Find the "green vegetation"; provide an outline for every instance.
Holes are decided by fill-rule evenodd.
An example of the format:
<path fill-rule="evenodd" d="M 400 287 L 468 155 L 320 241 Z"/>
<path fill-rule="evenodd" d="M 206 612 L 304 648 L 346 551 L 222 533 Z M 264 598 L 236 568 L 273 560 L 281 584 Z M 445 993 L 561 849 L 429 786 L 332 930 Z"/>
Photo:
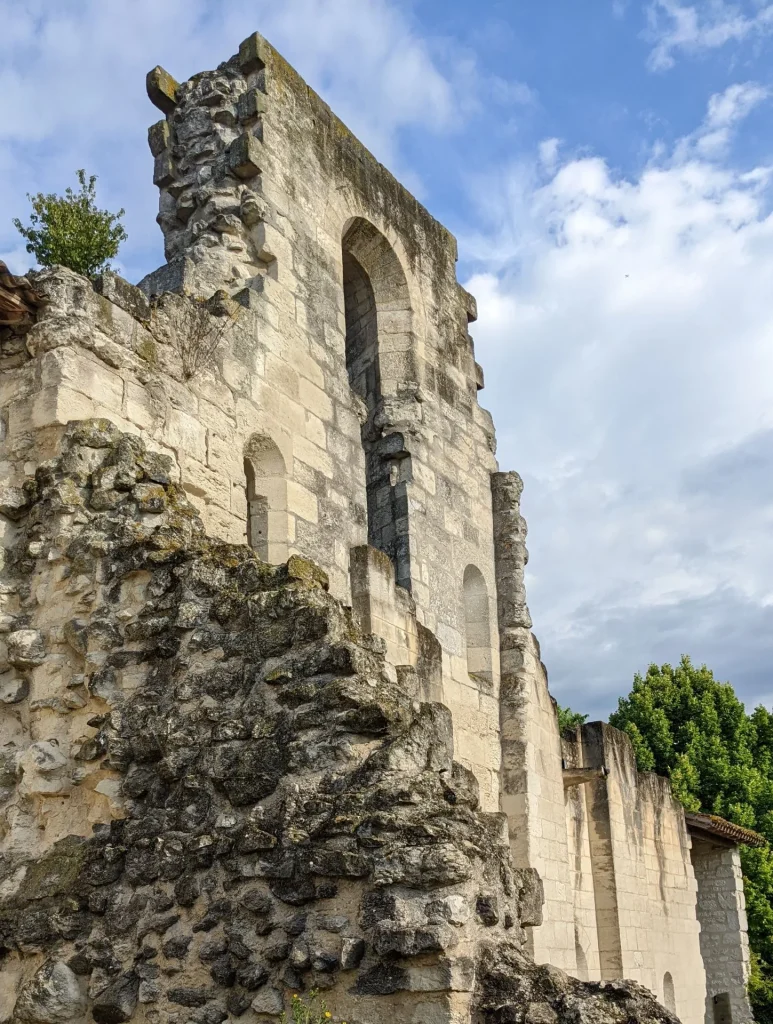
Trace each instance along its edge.
<path fill-rule="evenodd" d="M 319 995 L 318 989 L 311 989 L 307 1000 L 297 994 L 293 994 L 292 999 L 291 1014 L 289 1018 L 284 1011 L 280 1014 L 280 1024 L 330 1024 L 332 1015 Z"/>
<path fill-rule="evenodd" d="M 64 196 L 39 193 L 34 196 L 27 194 L 32 206 L 29 225 L 24 226 L 18 218 L 12 222 L 27 241 L 26 250 L 33 254 L 39 265 L 45 267 L 61 264 L 81 274 L 92 276 L 110 267 L 108 261 L 116 256 L 120 245 L 127 238 L 127 234 L 119 222 L 125 211 L 121 209 L 115 214 L 96 208 L 96 176 L 87 177 L 82 169 L 76 172 L 80 187 L 78 193 L 67 187 Z"/>
<path fill-rule="evenodd" d="M 760 833 L 773 843 L 773 713 L 760 706 L 749 716 L 730 684 L 716 681 L 708 667 L 696 668 L 685 655 L 676 667 L 650 665 L 645 676 L 636 675 L 630 695 L 619 700 L 618 709 L 610 718 L 610 723 L 628 734 L 634 746 L 639 770 L 654 771 L 670 778 L 674 793 L 687 809 L 716 814 Z M 773 1024 L 773 854 L 770 847 L 741 849 L 753 966 L 749 992 L 757 1021 Z"/>
<path fill-rule="evenodd" d="M 557 703 L 557 710 L 559 729 L 562 733 L 566 729 L 573 729 L 587 721 L 588 715 L 572 711 L 569 707 L 564 707 Z"/>

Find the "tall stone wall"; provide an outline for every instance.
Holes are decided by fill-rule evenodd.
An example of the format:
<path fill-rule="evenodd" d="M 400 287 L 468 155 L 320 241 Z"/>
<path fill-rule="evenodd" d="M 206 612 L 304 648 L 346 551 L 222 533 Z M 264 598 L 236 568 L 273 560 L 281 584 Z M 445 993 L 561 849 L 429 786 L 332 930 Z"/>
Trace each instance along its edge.
<path fill-rule="evenodd" d="M 148 77 L 148 95 L 166 116 L 149 130 L 167 263 L 134 287 L 110 272 L 92 282 L 59 267 L 32 276 L 45 305 L 27 335 L 0 335 L 0 625 L 0 698 L 11 710 L 2 723 L 2 929 L 11 967 L 0 984 L 13 1024 L 82 1019 L 207 1024 L 275 1019 L 289 990 L 315 984 L 327 989 L 336 1012 L 359 1024 L 463 1024 L 674 1019 L 637 988 L 611 981 L 633 976 L 691 1024 L 702 1016 L 704 994 L 689 838 L 666 781 L 636 774 L 630 743 L 613 730 L 591 725 L 563 743 L 525 598 L 526 533 L 518 474 L 497 472 L 493 425 L 476 398 L 484 382 L 468 330 L 476 303 L 455 281 L 456 241 L 376 161 L 271 47 L 256 33 L 227 62 L 180 85 L 158 67 Z M 72 1014 L 58 1017 L 49 1000 L 69 992 Z"/>
<path fill-rule="evenodd" d="M 731 1024 L 744 1024 L 753 1020 L 746 989 L 750 966 L 743 880 L 738 847 L 718 840 L 699 839 L 692 836 L 691 858 L 698 886 L 697 914 L 701 929 L 700 946 L 707 977 L 706 1024 L 723 1024 L 729 1011 Z"/>
<path fill-rule="evenodd" d="M 531 620 L 526 602 L 524 572 L 528 556 L 525 545 L 526 523 L 519 511 L 523 482 L 515 472 L 493 474 L 492 483 L 501 658 L 501 686 L 500 709 L 502 756 L 502 808 L 508 816 L 514 861 L 537 869 L 544 887 L 544 912 L 542 925 L 527 932 L 531 951 L 538 962 L 550 963 L 574 973 L 576 968 L 573 914 L 559 728 L 555 704 L 550 695 L 537 641 L 531 632 Z"/>
<path fill-rule="evenodd" d="M 655 775 L 638 773 L 629 737 L 601 722 L 582 726 L 581 742 L 584 767 L 607 769 L 608 775 L 586 784 L 587 820 L 602 978 L 632 977 L 646 986 L 666 1003 L 670 1003 L 685 1024 L 701 1024 L 706 988 L 696 913 L 696 882 L 690 858 L 690 842 L 681 805 L 673 798 L 668 781 Z"/>
<path fill-rule="evenodd" d="M 631 976 L 676 1007 L 682 1021 L 698 1024 L 703 1014 L 705 983 L 696 912 L 696 883 L 690 859 L 690 843 L 681 806 L 674 800 L 667 780 L 637 772 L 631 743 L 624 734 L 600 723 L 585 726 L 574 735 L 561 736 L 555 704 L 549 692 L 526 601 L 524 575 L 527 559 L 525 522 L 519 511 L 523 484 L 516 473 L 496 473 L 492 482 L 501 660 L 502 809 L 507 813 L 514 861 L 537 868 L 544 886 L 543 920 L 539 926 L 527 929 L 528 947 L 537 961 L 557 965 L 583 980 L 607 980 Z"/>
<path fill-rule="evenodd" d="M 391 556 L 397 583 L 410 590 L 418 621 L 437 636 L 443 650 L 443 698 L 455 717 L 458 757 L 478 774 L 486 806 L 498 806 L 498 644 L 489 474 L 496 469 L 492 420 L 476 401 L 481 378 L 466 325 L 475 317 L 475 303 L 455 281 L 456 240 L 378 163 L 270 45 L 257 34 L 245 40 L 235 58 L 178 86 L 159 71 L 149 77 L 149 93 L 167 116 L 150 130 L 168 263 L 140 283 L 146 293 L 186 290 L 205 297 L 223 287 L 254 311 L 243 348 L 255 361 L 248 368 L 248 393 L 280 432 L 273 439 L 271 422 L 256 424 L 250 405 L 243 404 L 236 419 L 244 432 L 265 431 L 284 452 L 293 494 L 307 515 L 297 515 L 290 548 L 314 557 L 329 573 L 334 593 L 347 597 L 349 547 L 368 542 Z M 480 573 L 486 589 L 487 671 L 469 671 L 463 581 L 470 565 Z M 226 445 L 225 471 L 239 481 L 242 437 Z M 231 366 L 228 379 L 244 377 L 243 365 Z"/>
<path fill-rule="evenodd" d="M 566 825 L 568 841 L 568 857 L 573 909 L 573 924 L 575 955 L 575 966 L 571 973 L 583 980 L 598 980 L 602 979 L 594 876 L 586 785 L 580 783 L 565 786 Z M 571 757 L 573 744 L 564 742 L 563 747 L 566 765 L 582 764 L 581 758 Z"/>

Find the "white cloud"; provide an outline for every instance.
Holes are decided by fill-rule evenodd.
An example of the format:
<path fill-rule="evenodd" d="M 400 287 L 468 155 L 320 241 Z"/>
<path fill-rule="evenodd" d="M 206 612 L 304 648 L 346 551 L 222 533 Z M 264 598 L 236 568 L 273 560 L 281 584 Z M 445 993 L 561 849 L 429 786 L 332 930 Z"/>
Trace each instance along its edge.
<path fill-rule="evenodd" d="M 734 130 L 739 123 L 750 114 L 755 107 L 769 98 L 770 90 L 755 82 L 732 84 L 724 92 L 713 95 L 710 99 L 705 119 L 697 130 L 679 141 L 674 151 L 673 160 L 678 163 L 683 162 L 692 154 L 709 159 L 716 159 L 724 155 L 732 139 Z"/>
<path fill-rule="evenodd" d="M 772 168 L 734 169 L 724 147 L 700 145 L 712 132 L 728 132 L 765 94 L 748 83 L 711 98 L 702 127 L 629 178 L 618 175 L 600 157 L 567 158 L 545 172 L 545 143 L 533 167 L 520 166 L 476 185 L 482 228 L 460 241 L 479 269 L 465 285 L 477 296 L 480 319 L 472 331 L 489 386 L 483 395 L 498 422 L 500 464 L 520 470 L 526 481 L 525 510 L 531 524 L 530 603 L 558 698 L 604 711 L 649 659 L 676 659 L 683 651 L 708 660 L 752 699 L 773 695 L 750 651 L 773 653 L 755 630 L 768 621 L 773 563 L 773 491 L 766 483 L 773 460 L 773 307 L 769 298 L 773 266 Z M 737 616 L 734 646 L 721 643 L 731 617 Z"/>
<path fill-rule="evenodd" d="M 548 138 L 539 143 L 538 150 L 540 162 L 544 170 L 550 173 L 555 169 L 561 140 L 557 138 Z"/>
<path fill-rule="evenodd" d="M 136 278 L 162 261 L 161 236 L 154 223 L 157 201 L 145 131 L 158 115 L 144 96 L 144 74 L 158 62 L 180 80 L 230 57 L 242 39 L 257 28 L 273 42 L 380 159 L 395 163 L 398 135 L 406 126 L 420 126 L 429 131 L 452 131 L 460 122 L 459 91 L 408 18 L 389 0 L 230 0 L 226 5 L 213 0 L 78 0 L 0 0 L 0 92 L 4 99 L 0 129 L 0 258 L 13 256 L 17 271 L 25 267 L 17 262 L 19 239 L 9 221 L 27 210 L 24 192 L 62 191 L 80 166 L 98 175 L 99 202 L 112 208 L 126 206 L 129 241 L 122 254 L 127 275 Z M 474 77 L 474 68 L 465 68 L 466 78 Z"/>
<path fill-rule="evenodd" d="M 652 0 L 647 9 L 649 28 L 647 35 L 655 44 L 649 58 L 649 67 L 654 70 L 666 70 L 674 65 L 678 51 L 691 55 L 719 48 L 730 42 L 738 42 L 773 31 L 773 4 L 732 4 L 722 0 L 702 0 L 698 4 L 686 5 L 676 0 Z"/>

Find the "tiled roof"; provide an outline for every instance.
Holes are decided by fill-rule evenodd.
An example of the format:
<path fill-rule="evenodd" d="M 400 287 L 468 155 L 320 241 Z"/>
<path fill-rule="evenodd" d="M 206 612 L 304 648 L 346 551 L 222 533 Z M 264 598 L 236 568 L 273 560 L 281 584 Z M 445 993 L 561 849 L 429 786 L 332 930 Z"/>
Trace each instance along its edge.
<path fill-rule="evenodd" d="M 685 812 L 685 819 L 689 832 L 694 830 L 715 835 L 742 845 L 757 847 L 766 845 L 766 838 L 751 830 L 730 822 L 718 816 L 693 812 Z"/>

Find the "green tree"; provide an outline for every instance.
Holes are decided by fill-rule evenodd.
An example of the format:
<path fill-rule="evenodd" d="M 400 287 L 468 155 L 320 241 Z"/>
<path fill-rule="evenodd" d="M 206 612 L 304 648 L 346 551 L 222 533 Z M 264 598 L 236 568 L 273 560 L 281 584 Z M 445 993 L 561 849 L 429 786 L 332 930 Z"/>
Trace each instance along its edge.
<path fill-rule="evenodd" d="M 610 723 L 628 734 L 633 744 L 639 768 L 669 777 L 675 794 L 686 808 L 716 814 L 760 833 L 773 843 L 773 714 L 761 705 L 749 716 L 730 684 L 717 681 L 707 666 L 696 667 L 685 655 L 677 666 L 651 664 L 644 676 L 636 674 L 630 695 L 619 700 L 617 712 L 610 716 Z M 773 1024 L 773 853 L 769 847 L 741 849 L 752 956 L 752 973 L 749 990 L 756 1020 Z"/>
<path fill-rule="evenodd" d="M 80 187 L 78 193 L 67 187 L 64 196 L 40 193 L 27 196 L 32 206 L 29 225 L 24 226 L 18 218 L 14 219 L 13 224 L 27 241 L 26 250 L 34 255 L 39 265 L 46 268 L 60 263 L 81 274 L 90 276 L 108 268 L 108 261 L 116 256 L 120 245 L 128 236 L 119 222 L 125 211 L 121 209 L 116 214 L 96 207 L 96 176 L 87 177 L 83 169 L 76 172 Z"/>
<path fill-rule="evenodd" d="M 588 715 L 572 711 L 569 707 L 564 707 L 557 703 L 557 710 L 559 729 L 562 733 L 566 729 L 573 729 L 587 721 Z"/>

